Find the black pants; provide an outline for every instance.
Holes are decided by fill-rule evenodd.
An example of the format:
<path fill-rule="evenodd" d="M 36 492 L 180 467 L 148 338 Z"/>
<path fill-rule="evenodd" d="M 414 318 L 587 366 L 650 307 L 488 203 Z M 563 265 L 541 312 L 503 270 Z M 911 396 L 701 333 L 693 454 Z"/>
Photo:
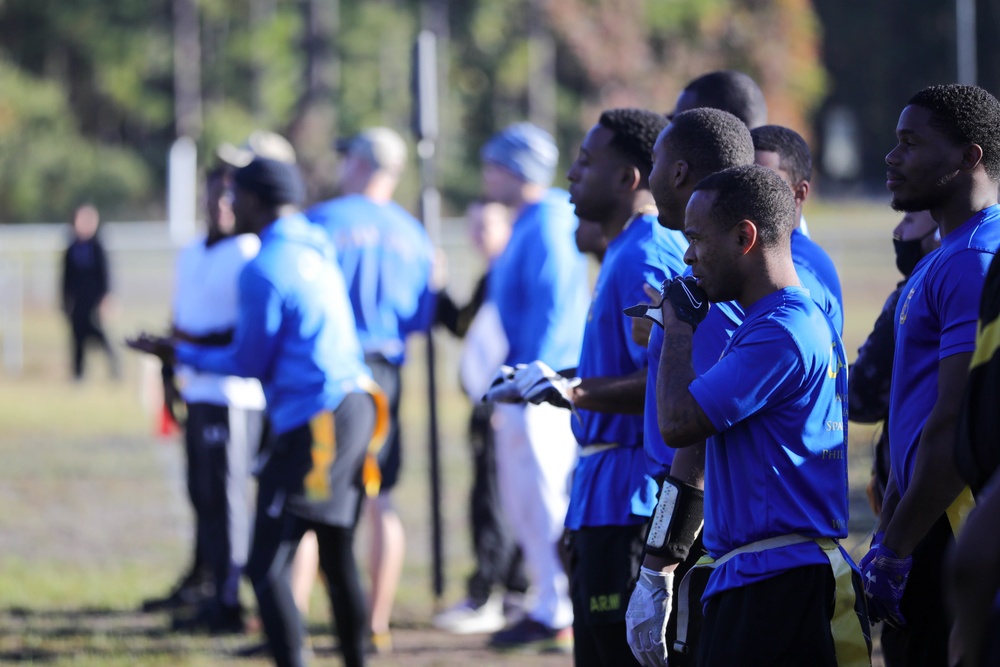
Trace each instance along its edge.
<path fill-rule="evenodd" d="M 91 306 L 84 304 L 77 304 L 70 314 L 70 320 L 72 335 L 73 376 L 77 379 L 83 378 L 85 349 L 88 341 L 93 338 L 107 355 L 109 360 L 112 375 L 117 377 L 119 373 L 119 365 L 117 355 L 110 345 L 103 330 L 99 317 L 98 304 Z"/>
<path fill-rule="evenodd" d="M 948 642 L 951 624 L 947 616 L 943 595 L 943 566 L 945 553 L 953 540 L 952 530 L 946 516 L 942 516 L 914 551 L 912 567 L 901 603 L 901 610 L 908 625 L 899 630 L 884 623 L 881 636 L 884 660 L 887 667 L 935 667 L 948 664 Z"/>
<path fill-rule="evenodd" d="M 646 529 L 644 525 L 585 527 L 568 534 L 570 593 L 573 602 L 574 667 L 625 667 L 638 664 L 626 640 L 625 614 L 643 555 Z"/>
<path fill-rule="evenodd" d="M 315 531 L 319 547 L 320 565 L 325 577 L 341 650 L 347 667 L 357 667 L 365 664 L 363 645 L 367 632 L 365 604 L 353 551 L 353 537 L 361 502 L 361 467 L 374 429 L 375 409 L 371 397 L 360 392 L 347 395 L 334 412 L 335 454 L 326 474 L 329 483 L 329 495 L 324 499 L 311 498 L 306 492 L 307 479 L 314 480 L 312 448 L 316 446 L 309 424 L 277 436 L 267 454 L 268 458 L 260 474 L 256 518 L 247 574 L 252 581 L 269 647 L 278 667 L 299 667 L 304 665 L 302 621 L 292 595 L 290 577 L 295 553 L 302 536 L 309 528 Z"/>
<path fill-rule="evenodd" d="M 215 585 L 216 595 L 221 603 L 231 607 L 238 602 L 238 580 L 248 556 L 250 535 L 249 494 L 250 462 L 258 447 L 262 425 L 262 412 L 204 403 L 188 403 L 185 439 L 188 464 L 188 490 L 195 516 L 195 565 L 209 570 Z"/>
<path fill-rule="evenodd" d="M 529 583 L 524 571 L 522 555 L 508 525 L 500 503 L 495 456 L 495 437 L 491 423 L 492 407 L 488 404 L 481 404 L 474 407 L 469 428 L 470 443 L 473 456 L 473 481 L 470 497 L 470 514 L 474 555 L 476 559 L 476 568 L 467 583 L 468 598 L 477 604 L 484 604 L 496 586 L 513 592 L 525 593 Z"/>
<path fill-rule="evenodd" d="M 829 565 L 810 565 L 796 568 L 764 581 L 725 591 L 710 598 L 705 607 L 705 619 L 698 647 L 698 667 L 731 667 L 735 665 L 750 667 L 837 667 L 836 651 L 830 623 L 832 614 L 835 582 Z"/>

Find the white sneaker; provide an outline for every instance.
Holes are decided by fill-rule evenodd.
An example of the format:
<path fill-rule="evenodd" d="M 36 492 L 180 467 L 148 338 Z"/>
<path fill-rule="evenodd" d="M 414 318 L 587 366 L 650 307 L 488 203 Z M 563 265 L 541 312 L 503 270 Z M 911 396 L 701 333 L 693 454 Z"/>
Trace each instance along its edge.
<path fill-rule="evenodd" d="M 470 634 L 493 633 L 505 627 L 506 619 L 503 610 L 503 596 L 495 593 L 481 606 L 477 607 L 471 601 L 467 599 L 436 615 L 433 620 L 433 625 L 438 628 L 456 634 Z"/>

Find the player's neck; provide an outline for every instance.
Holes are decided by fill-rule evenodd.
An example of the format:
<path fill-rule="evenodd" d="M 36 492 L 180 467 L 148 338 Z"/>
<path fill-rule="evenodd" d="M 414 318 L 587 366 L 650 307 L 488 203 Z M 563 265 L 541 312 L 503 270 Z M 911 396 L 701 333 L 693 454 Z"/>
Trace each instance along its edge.
<path fill-rule="evenodd" d="M 619 205 L 614 213 L 608 220 L 599 222 L 603 235 L 609 243 L 616 238 L 636 220 L 642 216 L 649 214 L 656 215 L 657 211 L 654 201 L 648 191 L 642 191 Z"/>
<path fill-rule="evenodd" d="M 986 185 L 974 182 L 968 191 L 959 193 L 952 197 L 941 206 L 933 208 L 931 212 L 932 216 L 938 224 L 942 238 L 955 231 L 977 213 L 998 203 L 997 188 L 996 184 L 987 181 Z"/>
<path fill-rule="evenodd" d="M 743 289 L 737 300 L 744 309 L 748 308 L 754 303 L 774 292 L 788 287 L 801 285 L 796 272 L 790 252 L 767 252 L 760 257 L 756 267 L 747 273 Z"/>

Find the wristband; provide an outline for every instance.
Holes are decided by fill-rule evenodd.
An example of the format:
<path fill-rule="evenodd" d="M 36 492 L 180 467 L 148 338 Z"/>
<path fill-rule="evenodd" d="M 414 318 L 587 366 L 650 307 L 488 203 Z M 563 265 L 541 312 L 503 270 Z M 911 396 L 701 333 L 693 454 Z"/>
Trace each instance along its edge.
<path fill-rule="evenodd" d="M 659 499 L 650 524 L 646 542 L 646 553 L 651 555 L 676 559 L 681 562 L 686 559 L 704 523 L 703 507 L 704 501 L 704 491 L 668 475 L 662 483 Z"/>

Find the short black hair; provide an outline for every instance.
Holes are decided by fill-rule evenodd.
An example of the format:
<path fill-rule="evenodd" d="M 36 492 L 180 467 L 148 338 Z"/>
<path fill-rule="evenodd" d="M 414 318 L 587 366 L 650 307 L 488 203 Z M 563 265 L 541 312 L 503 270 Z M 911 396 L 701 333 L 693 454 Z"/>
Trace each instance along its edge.
<path fill-rule="evenodd" d="M 734 115 L 714 108 L 698 108 L 674 116 L 667 139 L 678 157 L 688 163 L 688 168 L 693 177 L 699 179 L 728 167 L 753 164 L 754 160 L 753 142 L 747 126 Z"/>
<path fill-rule="evenodd" d="M 755 222 L 762 247 L 774 247 L 783 239 L 787 240 L 795 226 L 795 201 L 791 190 L 783 179 L 774 171 L 758 165 L 749 165 L 729 168 L 713 174 L 702 180 L 695 187 L 694 191 L 713 191 L 717 194 L 712 204 L 710 216 L 718 223 L 725 226 L 731 226 L 742 220 Z"/>
<path fill-rule="evenodd" d="M 760 151 L 775 152 L 779 157 L 780 167 L 788 173 L 794 183 L 811 180 L 812 172 L 811 152 L 808 145 L 802 136 L 790 128 L 776 125 L 767 125 L 752 129 L 751 134 L 755 150 Z"/>
<path fill-rule="evenodd" d="M 763 93 L 755 81 L 749 76 L 736 70 L 720 70 L 703 75 L 688 83 L 684 90 L 696 96 L 700 107 L 716 108 L 733 114 L 751 129 L 767 123 L 767 106 Z"/>
<path fill-rule="evenodd" d="M 652 165 L 653 148 L 658 136 L 669 122 L 664 115 L 651 111 L 635 108 L 618 108 L 604 111 L 600 117 L 598 123 L 612 132 L 612 146 L 639 169 L 644 178 L 648 178 Z"/>
<path fill-rule="evenodd" d="M 928 87 L 913 95 L 906 104 L 920 106 L 930 111 L 932 115 L 930 124 L 954 142 L 961 145 L 978 144 L 983 150 L 982 162 L 990 179 L 995 182 L 1000 181 L 1000 101 L 985 89 L 973 85 L 949 84 Z"/>

